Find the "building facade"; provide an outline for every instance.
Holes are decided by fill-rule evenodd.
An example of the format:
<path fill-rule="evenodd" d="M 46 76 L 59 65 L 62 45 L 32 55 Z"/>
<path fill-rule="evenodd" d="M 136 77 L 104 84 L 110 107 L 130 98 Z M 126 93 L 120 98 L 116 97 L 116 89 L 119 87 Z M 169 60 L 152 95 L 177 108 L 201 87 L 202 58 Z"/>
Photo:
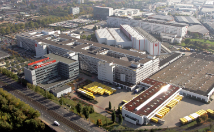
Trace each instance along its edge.
<path fill-rule="evenodd" d="M 133 27 L 140 27 L 147 32 L 153 34 L 155 34 L 161 37 L 160 34 L 160 33 L 164 33 L 165 35 L 166 36 L 176 41 L 178 40 L 179 42 L 176 43 L 180 43 L 183 37 L 187 34 L 187 30 L 188 26 L 187 24 L 173 22 L 169 22 L 158 20 L 149 19 L 147 20 L 136 20 L 125 17 L 117 17 L 111 16 L 113 17 L 108 17 L 107 21 L 107 25 L 110 27 L 115 27 L 119 28 L 121 24 L 122 25 L 129 25 Z M 171 36 L 171 35 L 175 35 L 176 37 L 173 39 Z M 176 38 L 182 38 L 180 39 L 175 39 Z"/>
<path fill-rule="evenodd" d="M 124 105 L 122 107 L 122 115 L 124 118 L 124 120 L 136 125 L 145 125 L 149 123 L 150 119 L 157 115 L 159 111 L 163 108 L 171 101 L 177 96 L 178 96 L 181 89 L 181 88 L 171 85 L 151 79 L 147 78 L 140 83 L 139 87 L 142 87 L 147 90 L 142 92 Z"/>
<path fill-rule="evenodd" d="M 73 15 L 79 14 L 80 12 L 80 11 L 79 7 L 71 7 L 70 9 L 70 13 Z"/>
<path fill-rule="evenodd" d="M 79 74 L 79 62 L 76 60 L 71 59 L 63 57 L 58 55 L 52 54 L 48 54 L 44 56 L 46 57 L 45 58 L 38 61 L 33 62 L 28 64 L 28 66 L 24 68 L 25 79 L 34 85 L 43 84 L 50 84 L 57 81 L 61 79 L 72 79 L 76 78 Z"/>
<path fill-rule="evenodd" d="M 108 16 L 112 16 L 113 14 L 113 8 L 109 7 L 107 7 L 95 6 L 93 9 L 93 13 L 95 18 L 100 19 L 106 20 Z"/>

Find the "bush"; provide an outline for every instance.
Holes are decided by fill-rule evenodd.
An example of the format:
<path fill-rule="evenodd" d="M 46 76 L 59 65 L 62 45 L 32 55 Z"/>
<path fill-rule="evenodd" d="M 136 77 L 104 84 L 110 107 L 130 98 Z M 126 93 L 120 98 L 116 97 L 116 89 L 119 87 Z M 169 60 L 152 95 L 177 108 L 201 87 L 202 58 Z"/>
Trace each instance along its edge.
<path fill-rule="evenodd" d="M 102 126 L 102 120 L 100 119 L 97 120 L 97 125 L 100 126 Z"/>

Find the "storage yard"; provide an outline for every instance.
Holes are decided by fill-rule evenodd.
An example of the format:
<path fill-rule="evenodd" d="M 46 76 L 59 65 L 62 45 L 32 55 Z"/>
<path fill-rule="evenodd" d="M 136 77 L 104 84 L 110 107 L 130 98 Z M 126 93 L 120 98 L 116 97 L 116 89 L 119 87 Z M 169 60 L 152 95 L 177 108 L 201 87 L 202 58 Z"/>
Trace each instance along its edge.
<path fill-rule="evenodd" d="M 156 80 L 174 84 L 176 85 L 185 88 L 181 91 L 186 94 L 183 95 L 191 96 L 194 98 L 198 98 L 203 100 L 207 102 L 212 94 L 213 92 L 213 84 L 214 86 L 213 79 L 212 79 L 214 71 L 213 67 L 214 61 L 214 57 L 213 57 L 206 55 L 194 53 L 189 56 L 185 56 L 172 63 L 167 67 L 158 72 L 151 77 L 151 78 Z"/>

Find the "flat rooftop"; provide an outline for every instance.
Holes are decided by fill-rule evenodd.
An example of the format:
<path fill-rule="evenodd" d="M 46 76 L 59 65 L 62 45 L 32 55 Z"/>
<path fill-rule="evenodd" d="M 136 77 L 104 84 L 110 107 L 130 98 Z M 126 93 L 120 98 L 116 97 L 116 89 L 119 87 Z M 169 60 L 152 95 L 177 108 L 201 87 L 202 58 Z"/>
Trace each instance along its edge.
<path fill-rule="evenodd" d="M 126 104 L 125 104 L 123 108 L 127 110 L 140 116 L 144 116 L 143 115 L 147 116 L 152 112 L 166 100 L 177 91 L 181 88 L 175 86 L 169 85 L 168 85 L 165 83 L 161 82 L 151 79 L 148 78 L 144 80 L 141 82 L 146 84 L 153 85 L 147 89 L 136 97 Z M 151 98 L 151 97 L 153 98 L 150 102 L 146 103 L 144 102 Z M 140 110 L 136 110 L 137 107 Z M 140 106 L 143 105 L 142 107 Z M 144 103 L 146 104 L 143 104 Z"/>
<path fill-rule="evenodd" d="M 165 15 L 167 16 L 163 15 L 151 15 L 153 16 L 149 16 L 148 19 L 156 19 L 168 21 L 173 21 L 174 20 L 173 16 Z"/>
<path fill-rule="evenodd" d="M 178 22 L 182 23 L 195 24 L 201 24 L 196 18 L 189 16 L 175 16 L 175 20 Z"/>
<path fill-rule="evenodd" d="M 214 79 L 212 75 L 214 72 L 214 67 L 213 69 L 214 61 L 214 57 L 212 56 L 194 53 L 189 56 L 184 56 L 169 65 L 152 76 L 151 77 L 151 78 L 159 81 L 171 83 L 184 88 L 189 91 L 191 91 L 198 94 L 206 96 L 213 88 L 214 86 Z"/>
<path fill-rule="evenodd" d="M 154 23 L 166 25 L 175 26 L 180 27 L 184 27 L 188 25 L 184 23 L 171 22 L 167 22 L 162 20 L 151 19 L 147 19 L 149 20 L 140 20 L 144 22 Z"/>
<path fill-rule="evenodd" d="M 66 85 L 65 85 L 61 87 L 58 87 L 51 89 L 51 92 L 58 93 L 69 88 L 72 88 L 70 86 Z"/>
<path fill-rule="evenodd" d="M 62 62 L 68 64 L 75 62 L 76 60 L 69 59 L 61 56 L 60 55 L 56 55 L 51 53 L 52 54 L 46 54 L 45 56 L 50 58 L 51 59 L 56 60 L 58 62 Z"/>
<path fill-rule="evenodd" d="M 0 59 L 5 58 L 10 56 L 7 52 L 0 50 Z"/>
<path fill-rule="evenodd" d="M 67 49 L 67 50 L 76 52 L 96 58 L 104 60 L 110 63 L 113 62 L 119 65 L 120 65 L 132 68 L 131 65 L 133 62 L 134 61 L 135 63 L 139 63 L 143 64 L 151 60 L 146 57 L 148 56 L 139 52 L 135 52 L 119 48 L 98 43 L 90 41 L 79 39 L 62 34 L 60 34 L 57 36 L 66 40 L 62 42 L 59 42 L 53 41 L 50 39 L 46 39 L 51 36 L 47 35 L 45 35 L 34 39 L 38 42 L 41 42 L 55 46 L 59 48 Z M 121 56 L 122 55 L 129 57 L 130 56 L 136 59 L 127 61 L 124 60 L 103 54 L 98 53 L 94 54 L 85 49 L 89 47 L 91 47 L 90 46 L 100 50 L 101 51 L 108 50 L 106 51 L 113 52 L 119 52 Z M 72 43 L 73 43 L 73 45 L 65 45 Z M 74 43 L 79 43 L 77 44 Z"/>
<path fill-rule="evenodd" d="M 210 32 L 203 26 L 201 25 L 192 25 L 194 26 L 189 26 L 187 31 L 195 33 L 197 32 L 198 33 L 205 34 Z"/>
<path fill-rule="evenodd" d="M 47 89 L 51 87 L 61 83 L 67 80 L 68 79 L 62 78 L 54 82 L 49 84 L 48 83 L 36 84 L 39 86 L 43 88 L 43 89 Z"/>

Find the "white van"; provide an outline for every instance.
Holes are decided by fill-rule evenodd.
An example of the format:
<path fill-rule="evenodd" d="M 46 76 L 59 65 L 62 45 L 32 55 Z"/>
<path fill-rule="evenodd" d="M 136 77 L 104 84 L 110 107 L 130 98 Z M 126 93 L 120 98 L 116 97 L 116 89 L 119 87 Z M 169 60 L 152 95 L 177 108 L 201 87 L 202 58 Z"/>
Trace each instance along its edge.
<path fill-rule="evenodd" d="M 121 87 L 116 87 L 119 89 L 121 89 Z"/>
<path fill-rule="evenodd" d="M 61 125 L 56 121 L 54 121 L 54 124 L 57 126 Z"/>

